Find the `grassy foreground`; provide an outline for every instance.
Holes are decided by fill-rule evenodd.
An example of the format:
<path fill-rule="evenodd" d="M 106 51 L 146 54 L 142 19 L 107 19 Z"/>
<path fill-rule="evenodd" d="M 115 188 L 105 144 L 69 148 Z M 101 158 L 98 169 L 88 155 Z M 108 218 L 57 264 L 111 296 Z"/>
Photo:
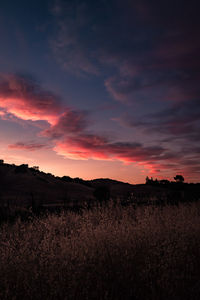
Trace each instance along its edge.
<path fill-rule="evenodd" d="M 115 299 L 152 299 L 156 300 L 167 299 L 199 299 L 200 291 L 200 206 L 197 202 L 189 205 L 158 207 L 142 207 L 135 209 L 131 207 L 122 208 L 121 206 L 102 208 L 98 208 L 91 211 L 86 211 L 81 215 L 70 213 L 63 213 L 59 215 L 50 215 L 23 222 L 19 220 L 14 224 L 5 224 L 0 226 L 0 299 Z"/>

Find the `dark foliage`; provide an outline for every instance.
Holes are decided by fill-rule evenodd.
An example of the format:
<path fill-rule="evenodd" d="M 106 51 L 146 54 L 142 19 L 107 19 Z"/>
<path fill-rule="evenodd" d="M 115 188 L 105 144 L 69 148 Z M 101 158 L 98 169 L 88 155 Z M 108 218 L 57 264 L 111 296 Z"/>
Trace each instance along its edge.
<path fill-rule="evenodd" d="M 23 164 L 19 166 L 16 166 L 15 171 L 15 173 L 27 173 L 28 169 L 28 165 L 24 164 Z"/>
<path fill-rule="evenodd" d="M 107 202 L 110 198 L 110 191 L 109 187 L 104 185 L 105 186 L 100 186 L 96 188 L 94 192 L 94 196 L 100 203 L 105 202 Z"/>
<path fill-rule="evenodd" d="M 62 179 L 60 180 L 67 182 L 73 182 L 73 179 L 69 176 L 64 176 L 60 178 Z"/>
<path fill-rule="evenodd" d="M 181 183 L 185 182 L 184 181 L 184 177 L 181 175 L 176 175 L 174 178 L 175 181 Z"/>

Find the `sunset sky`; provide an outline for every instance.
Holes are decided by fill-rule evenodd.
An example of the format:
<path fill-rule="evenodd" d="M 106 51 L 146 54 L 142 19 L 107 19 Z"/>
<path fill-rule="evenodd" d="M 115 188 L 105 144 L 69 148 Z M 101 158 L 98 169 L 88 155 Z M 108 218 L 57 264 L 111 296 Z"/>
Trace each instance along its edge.
<path fill-rule="evenodd" d="M 177 174 L 182 174 L 188 182 L 200 182 L 200 22 L 198 1 L 102 0 L 95 1 L 79 0 L 64 1 L 28 0 L 20 1 L 1 0 L 0 10 L 0 158 L 9 163 L 36 165 L 42 170 L 60 176 L 66 175 L 86 179 L 107 177 L 132 183 L 144 183 L 147 175 L 151 177 L 172 179 Z"/>

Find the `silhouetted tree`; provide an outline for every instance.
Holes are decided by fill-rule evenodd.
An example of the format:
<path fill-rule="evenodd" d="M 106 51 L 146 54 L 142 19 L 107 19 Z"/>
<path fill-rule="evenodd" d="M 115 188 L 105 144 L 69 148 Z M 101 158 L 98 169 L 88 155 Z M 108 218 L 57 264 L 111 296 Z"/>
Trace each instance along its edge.
<path fill-rule="evenodd" d="M 28 165 L 24 164 L 23 164 L 19 166 L 16 166 L 15 171 L 15 173 L 26 173 L 28 169 Z"/>
<path fill-rule="evenodd" d="M 33 166 L 33 168 L 35 171 L 39 171 L 39 166 Z"/>
<path fill-rule="evenodd" d="M 158 182 L 163 185 L 170 184 L 170 181 L 165 179 L 161 180 Z"/>
<path fill-rule="evenodd" d="M 149 184 L 150 183 L 150 179 L 147 175 L 146 180 L 146 184 Z"/>
<path fill-rule="evenodd" d="M 74 180 L 70 177 L 68 176 L 64 176 L 60 179 L 66 182 L 72 182 Z"/>
<path fill-rule="evenodd" d="M 88 181 L 83 180 L 82 178 L 77 177 L 73 179 L 73 182 L 84 185 L 90 187 L 91 187 L 91 183 Z"/>
<path fill-rule="evenodd" d="M 185 182 L 184 181 L 184 177 L 181 175 L 176 175 L 174 178 L 175 181 L 181 183 Z"/>
<path fill-rule="evenodd" d="M 146 180 L 146 184 L 151 185 L 158 185 L 159 183 L 159 182 L 156 177 L 155 181 L 152 176 L 150 179 L 147 175 Z"/>

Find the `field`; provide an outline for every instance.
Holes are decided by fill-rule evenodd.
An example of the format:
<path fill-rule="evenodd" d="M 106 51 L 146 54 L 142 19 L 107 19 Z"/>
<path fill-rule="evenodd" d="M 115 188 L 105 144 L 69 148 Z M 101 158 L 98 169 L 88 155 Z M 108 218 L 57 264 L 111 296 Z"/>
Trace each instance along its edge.
<path fill-rule="evenodd" d="M 200 204 L 198 203 L 182 204 L 175 206 L 154 207 L 156 206 L 127 207 L 111 204 L 106 207 L 99 207 L 92 210 L 86 210 L 81 214 L 66 212 L 37 217 L 31 217 L 25 222 L 18 219 L 14 224 L 8 223 L 2 224 L 0 228 L 0 280 L 1 284 L 0 299 L 115 299 L 139 299 L 143 300 L 182 299 L 199 299 L 200 291 Z"/>

